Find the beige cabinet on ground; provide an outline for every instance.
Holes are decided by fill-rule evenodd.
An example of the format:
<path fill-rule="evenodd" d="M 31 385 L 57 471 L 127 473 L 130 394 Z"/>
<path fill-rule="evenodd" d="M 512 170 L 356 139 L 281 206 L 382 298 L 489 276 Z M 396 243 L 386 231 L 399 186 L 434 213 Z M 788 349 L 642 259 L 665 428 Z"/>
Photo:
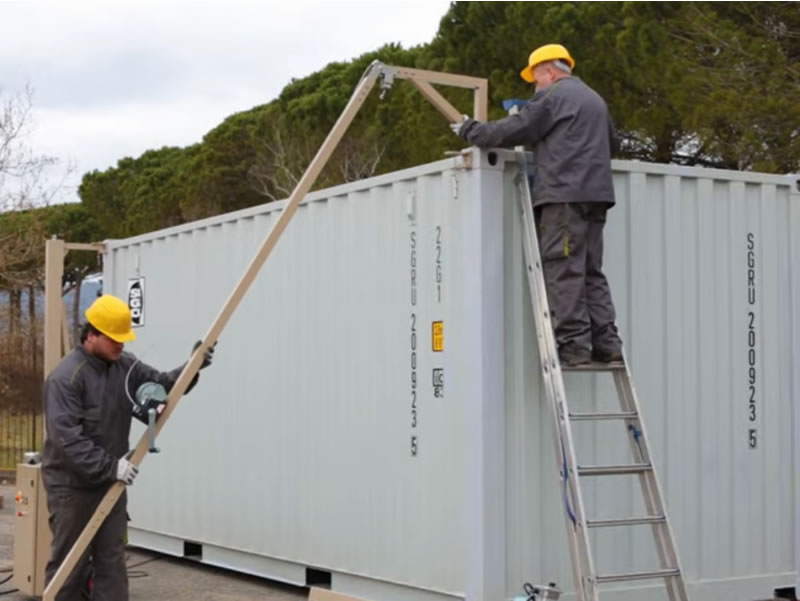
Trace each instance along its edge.
<path fill-rule="evenodd" d="M 17 469 L 17 493 L 15 497 L 14 577 L 14 584 L 22 593 L 30 595 L 41 595 L 44 589 L 45 579 L 45 569 L 50 553 L 51 535 L 48 523 L 48 515 L 45 488 L 41 480 L 41 469 L 39 465 L 18 464 Z"/>

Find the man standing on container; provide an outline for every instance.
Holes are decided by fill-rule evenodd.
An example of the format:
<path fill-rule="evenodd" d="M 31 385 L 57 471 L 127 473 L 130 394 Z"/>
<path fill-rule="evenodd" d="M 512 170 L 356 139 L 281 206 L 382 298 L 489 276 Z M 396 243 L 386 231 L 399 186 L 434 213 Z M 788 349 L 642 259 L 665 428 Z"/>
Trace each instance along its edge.
<path fill-rule="evenodd" d="M 618 150 L 618 140 L 605 102 L 594 90 L 572 74 L 575 62 L 563 45 L 549 44 L 532 51 L 528 65 L 521 73 L 522 78 L 536 86 L 535 95 L 518 113 L 494 122 L 481 123 L 467 117 L 450 126 L 456 134 L 478 147 L 533 145 L 536 164 L 532 195 L 548 296 L 560 358 L 563 364 L 570 366 L 586 364 L 592 361 L 609 362 L 622 360 L 622 345 L 615 322 L 616 317 L 608 282 L 602 270 L 603 234 L 607 211 L 615 202 L 610 161 L 612 152 Z"/>
<path fill-rule="evenodd" d="M 51 557 L 46 569 L 46 581 L 51 580 L 109 488 L 116 480 L 131 485 L 139 469 L 127 459 L 134 394 L 139 386 L 147 382 L 159 383 L 168 391 L 178 379 L 183 367 L 164 373 L 140 362 L 123 350 L 124 343 L 135 340 L 129 306 L 114 296 L 102 295 L 85 312 L 87 320 L 82 332 L 80 344 L 58 364 L 48 377 L 44 386 L 44 412 L 47 434 L 42 455 L 42 476 L 47 494 L 50 527 L 53 535 Z M 129 597 L 124 551 L 127 516 L 127 498 L 124 492 L 95 535 L 88 552 L 80 561 L 57 595 L 56 601 L 79 601 L 83 599 L 89 555 L 93 561 L 93 601 L 127 601 Z M 214 350 L 212 346 L 205 353 L 201 369 L 211 364 Z M 196 375 L 186 392 L 197 382 Z"/>

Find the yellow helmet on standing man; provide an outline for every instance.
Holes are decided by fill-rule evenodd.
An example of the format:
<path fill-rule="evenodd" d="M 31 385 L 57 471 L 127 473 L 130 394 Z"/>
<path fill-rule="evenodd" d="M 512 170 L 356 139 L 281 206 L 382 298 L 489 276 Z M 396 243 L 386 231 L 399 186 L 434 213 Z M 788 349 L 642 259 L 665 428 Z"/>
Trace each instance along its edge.
<path fill-rule="evenodd" d="M 565 47 L 559 44 L 547 44 L 536 49 L 530 54 L 528 66 L 523 69 L 520 74 L 523 79 L 530 83 L 535 83 L 535 78 L 533 72 L 534 67 L 541 63 L 556 60 L 562 60 L 568 64 L 572 70 L 575 66 L 575 62 Z"/>
<path fill-rule="evenodd" d="M 121 343 L 135 341 L 136 335 L 132 328 L 132 321 L 130 308 L 124 301 L 112 295 L 106 294 L 96 299 L 85 312 L 86 320 L 96 329 L 114 341 Z"/>

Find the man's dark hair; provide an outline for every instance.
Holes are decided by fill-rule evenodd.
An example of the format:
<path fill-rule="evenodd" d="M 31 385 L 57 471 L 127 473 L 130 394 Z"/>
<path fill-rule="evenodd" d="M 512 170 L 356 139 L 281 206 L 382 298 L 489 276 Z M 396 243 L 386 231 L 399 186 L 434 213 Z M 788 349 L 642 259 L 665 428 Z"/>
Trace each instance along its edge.
<path fill-rule="evenodd" d="M 100 334 L 102 333 L 98 330 L 87 321 L 83 326 L 81 333 L 80 340 L 81 344 L 85 343 L 90 333 L 96 336 L 102 335 Z"/>

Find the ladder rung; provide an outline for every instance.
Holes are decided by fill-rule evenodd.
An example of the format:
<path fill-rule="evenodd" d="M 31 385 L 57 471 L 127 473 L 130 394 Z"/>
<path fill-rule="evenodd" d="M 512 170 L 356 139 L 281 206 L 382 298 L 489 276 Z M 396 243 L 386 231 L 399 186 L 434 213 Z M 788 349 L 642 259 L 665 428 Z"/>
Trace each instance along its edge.
<path fill-rule="evenodd" d="M 636 474 L 645 472 L 652 469 L 651 464 L 630 464 L 628 465 L 591 466 L 578 467 L 578 474 L 582 476 L 594 476 L 615 475 Z"/>
<path fill-rule="evenodd" d="M 603 363 L 594 362 L 576 366 L 570 366 L 562 365 L 561 368 L 563 372 L 611 372 L 619 370 L 624 370 L 625 366 L 623 362 Z"/>
<path fill-rule="evenodd" d="M 597 520 L 588 520 L 586 525 L 590 528 L 628 526 L 665 523 L 666 521 L 665 516 L 646 516 L 643 517 Z"/>
<path fill-rule="evenodd" d="M 604 576 L 598 576 L 596 581 L 600 584 L 604 583 L 619 582 L 638 580 L 648 580 L 661 578 L 676 577 L 680 577 L 680 570 L 676 569 L 663 569 L 643 572 L 626 573 Z"/>
<path fill-rule="evenodd" d="M 638 419 L 638 414 L 634 411 L 629 412 L 603 413 L 576 413 L 570 414 L 570 419 L 577 421 L 611 420 L 622 419 Z"/>

